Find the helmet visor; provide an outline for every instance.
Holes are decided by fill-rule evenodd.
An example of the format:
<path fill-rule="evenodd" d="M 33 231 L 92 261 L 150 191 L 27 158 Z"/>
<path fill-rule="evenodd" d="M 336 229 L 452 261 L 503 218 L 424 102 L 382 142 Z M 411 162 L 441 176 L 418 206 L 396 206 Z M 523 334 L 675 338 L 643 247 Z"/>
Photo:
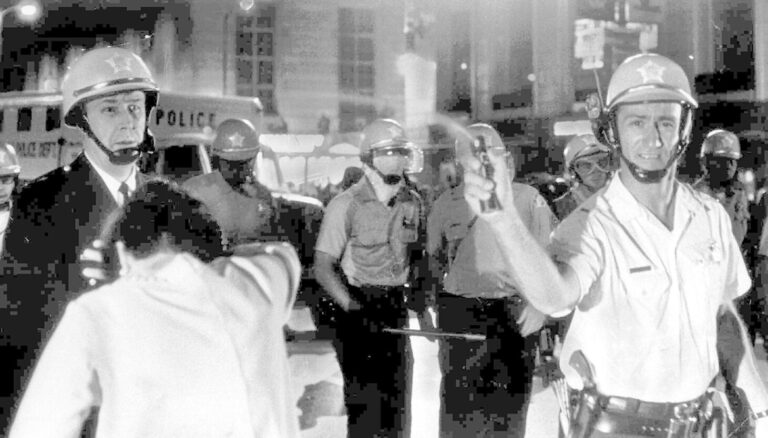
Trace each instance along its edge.
<path fill-rule="evenodd" d="M 374 160 L 385 157 L 394 158 L 402 158 L 404 162 L 405 167 L 404 171 L 410 174 L 422 172 L 424 162 L 423 153 L 421 149 L 414 145 L 405 144 L 407 145 L 395 145 L 387 147 L 374 149 L 372 152 L 372 157 Z"/>

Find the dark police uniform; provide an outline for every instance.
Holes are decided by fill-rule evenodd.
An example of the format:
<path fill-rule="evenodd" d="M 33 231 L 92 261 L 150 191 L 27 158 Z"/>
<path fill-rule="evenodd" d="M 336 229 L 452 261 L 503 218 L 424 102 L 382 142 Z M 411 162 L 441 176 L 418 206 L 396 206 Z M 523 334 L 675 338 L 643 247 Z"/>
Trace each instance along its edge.
<path fill-rule="evenodd" d="M 105 183 L 82 153 L 69 165 L 54 170 L 27 185 L 21 192 L 16 203 L 6 237 L 3 259 L 3 290 L 10 307 L 3 312 L 2 325 L 3 354 L 1 359 L 3 376 L 2 395 L 7 396 L 20 389 L 25 375 L 29 372 L 41 343 L 56 323 L 65 305 L 88 286 L 81 274 L 78 256 L 99 234 L 106 218 L 118 205 Z M 137 172 L 139 184 L 144 178 Z"/>

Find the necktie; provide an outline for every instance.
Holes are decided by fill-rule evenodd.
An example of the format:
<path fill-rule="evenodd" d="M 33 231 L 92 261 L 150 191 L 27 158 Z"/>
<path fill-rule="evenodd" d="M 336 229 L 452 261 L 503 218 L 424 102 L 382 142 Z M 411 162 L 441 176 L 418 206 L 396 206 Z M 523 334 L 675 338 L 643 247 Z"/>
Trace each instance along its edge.
<path fill-rule="evenodd" d="M 130 195 L 130 190 L 128 186 L 125 182 L 121 182 L 120 187 L 119 185 L 118 191 L 121 195 L 122 197 L 121 201 L 121 205 L 125 205 Z"/>

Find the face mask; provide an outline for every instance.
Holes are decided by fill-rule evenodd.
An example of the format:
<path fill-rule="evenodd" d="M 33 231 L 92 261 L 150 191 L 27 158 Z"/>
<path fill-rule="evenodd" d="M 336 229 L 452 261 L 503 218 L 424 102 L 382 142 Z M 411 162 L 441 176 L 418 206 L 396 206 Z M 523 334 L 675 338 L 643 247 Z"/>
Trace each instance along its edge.
<path fill-rule="evenodd" d="M 397 185 L 402 179 L 402 175 L 400 174 L 382 174 L 381 172 L 377 170 L 377 171 L 386 185 Z"/>
<path fill-rule="evenodd" d="M 403 173 L 405 169 L 403 156 L 395 155 L 385 155 L 387 156 L 373 157 L 373 168 L 387 185 L 395 185 L 399 184 L 403 177 Z"/>

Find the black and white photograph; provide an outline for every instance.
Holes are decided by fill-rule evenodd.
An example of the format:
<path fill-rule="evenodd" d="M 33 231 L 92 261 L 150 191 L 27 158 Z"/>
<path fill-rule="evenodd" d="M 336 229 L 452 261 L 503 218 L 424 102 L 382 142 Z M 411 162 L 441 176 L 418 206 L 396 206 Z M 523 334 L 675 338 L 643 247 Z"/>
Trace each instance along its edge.
<path fill-rule="evenodd" d="M 0 436 L 12 438 L 603 438 L 768 438 L 768 0 L 0 0 Z"/>

